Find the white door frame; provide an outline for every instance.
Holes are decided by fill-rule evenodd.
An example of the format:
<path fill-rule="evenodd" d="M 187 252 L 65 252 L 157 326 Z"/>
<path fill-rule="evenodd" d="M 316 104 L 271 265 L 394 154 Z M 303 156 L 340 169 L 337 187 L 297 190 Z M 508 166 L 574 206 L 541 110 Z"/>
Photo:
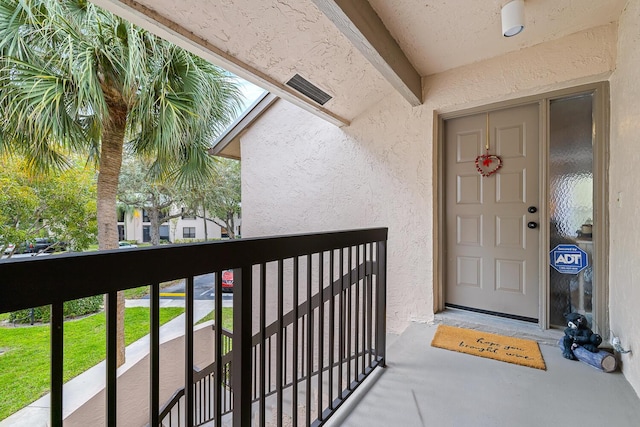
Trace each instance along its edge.
<path fill-rule="evenodd" d="M 594 297 L 594 326 L 599 325 L 596 329 L 606 340 L 609 334 L 608 267 L 609 239 L 608 216 L 608 201 L 609 87 L 608 82 L 598 82 L 537 95 L 470 108 L 444 112 L 434 111 L 434 138 L 433 153 L 434 181 L 433 218 L 434 236 L 433 241 L 434 267 L 433 288 L 434 314 L 445 310 L 446 238 L 445 197 L 444 122 L 449 119 L 534 103 L 539 104 L 540 130 L 540 220 L 540 273 L 539 320 L 538 324 L 541 329 L 549 329 L 549 274 L 548 255 L 549 241 L 548 172 L 549 140 L 548 117 L 549 105 L 552 100 L 569 96 L 587 93 L 593 94 L 594 152 L 594 220 L 599 226 L 594 228 L 594 259 L 599 260 L 594 267 L 594 276 L 596 280 L 596 293 Z"/>

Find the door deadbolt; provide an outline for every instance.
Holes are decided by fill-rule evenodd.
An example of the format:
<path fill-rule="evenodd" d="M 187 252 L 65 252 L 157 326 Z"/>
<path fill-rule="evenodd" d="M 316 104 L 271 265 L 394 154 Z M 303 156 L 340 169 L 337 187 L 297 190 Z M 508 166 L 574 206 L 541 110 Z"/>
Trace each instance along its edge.
<path fill-rule="evenodd" d="M 537 208 L 534 206 L 529 206 L 531 207 L 527 207 L 529 208 L 527 209 L 529 213 L 533 213 L 532 214 L 537 212 Z"/>
<path fill-rule="evenodd" d="M 534 229 L 538 227 L 538 226 L 537 222 L 531 221 L 532 222 L 528 222 L 527 226 L 529 227 L 527 228 Z"/>

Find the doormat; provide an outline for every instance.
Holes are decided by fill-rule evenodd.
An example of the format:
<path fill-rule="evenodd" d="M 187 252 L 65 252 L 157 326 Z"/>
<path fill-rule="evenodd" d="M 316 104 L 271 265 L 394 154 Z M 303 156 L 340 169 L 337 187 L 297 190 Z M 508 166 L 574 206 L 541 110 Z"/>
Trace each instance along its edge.
<path fill-rule="evenodd" d="M 440 324 L 431 343 L 431 346 L 473 355 L 544 370 L 546 370 L 546 366 L 537 342 L 531 340 L 511 337 L 489 333 L 481 331 L 455 327 Z"/>

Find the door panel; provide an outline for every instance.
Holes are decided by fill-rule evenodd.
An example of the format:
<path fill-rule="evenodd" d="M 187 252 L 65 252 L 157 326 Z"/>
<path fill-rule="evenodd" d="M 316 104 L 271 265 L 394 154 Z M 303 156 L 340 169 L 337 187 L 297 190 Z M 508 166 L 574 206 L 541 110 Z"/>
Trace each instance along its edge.
<path fill-rule="evenodd" d="M 490 177 L 483 177 L 476 171 L 475 158 L 485 153 L 487 118 L 485 113 L 445 121 L 447 266 L 445 303 L 454 305 L 536 319 L 539 311 L 539 230 L 527 227 L 528 222 L 538 222 L 538 213 L 530 214 L 526 208 L 539 205 L 539 153 L 539 108 L 537 104 L 490 112 L 490 154 L 498 154 L 503 162 L 501 169 Z"/>

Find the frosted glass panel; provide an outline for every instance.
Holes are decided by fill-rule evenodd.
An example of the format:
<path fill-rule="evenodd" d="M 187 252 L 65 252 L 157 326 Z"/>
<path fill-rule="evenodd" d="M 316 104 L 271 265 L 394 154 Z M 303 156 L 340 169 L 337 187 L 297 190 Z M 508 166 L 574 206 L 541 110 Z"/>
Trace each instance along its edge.
<path fill-rule="evenodd" d="M 593 198 L 593 145 L 592 94 L 551 101 L 550 107 L 550 162 L 549 166 L 550 180 L 550 250 L 561 244 L 570 244 L 578 246 L 588 253 L 589 263 L 588 268 L 577 274 L 563 274 L 550 266 L 550 321 L 552 325 L 565 326 L 564 312 L 575 311 L 583 313 L 592 322 L 592 299 L 594 288 L 592 269 L 592 260 L 593 244 L 592 240 Z"/>

